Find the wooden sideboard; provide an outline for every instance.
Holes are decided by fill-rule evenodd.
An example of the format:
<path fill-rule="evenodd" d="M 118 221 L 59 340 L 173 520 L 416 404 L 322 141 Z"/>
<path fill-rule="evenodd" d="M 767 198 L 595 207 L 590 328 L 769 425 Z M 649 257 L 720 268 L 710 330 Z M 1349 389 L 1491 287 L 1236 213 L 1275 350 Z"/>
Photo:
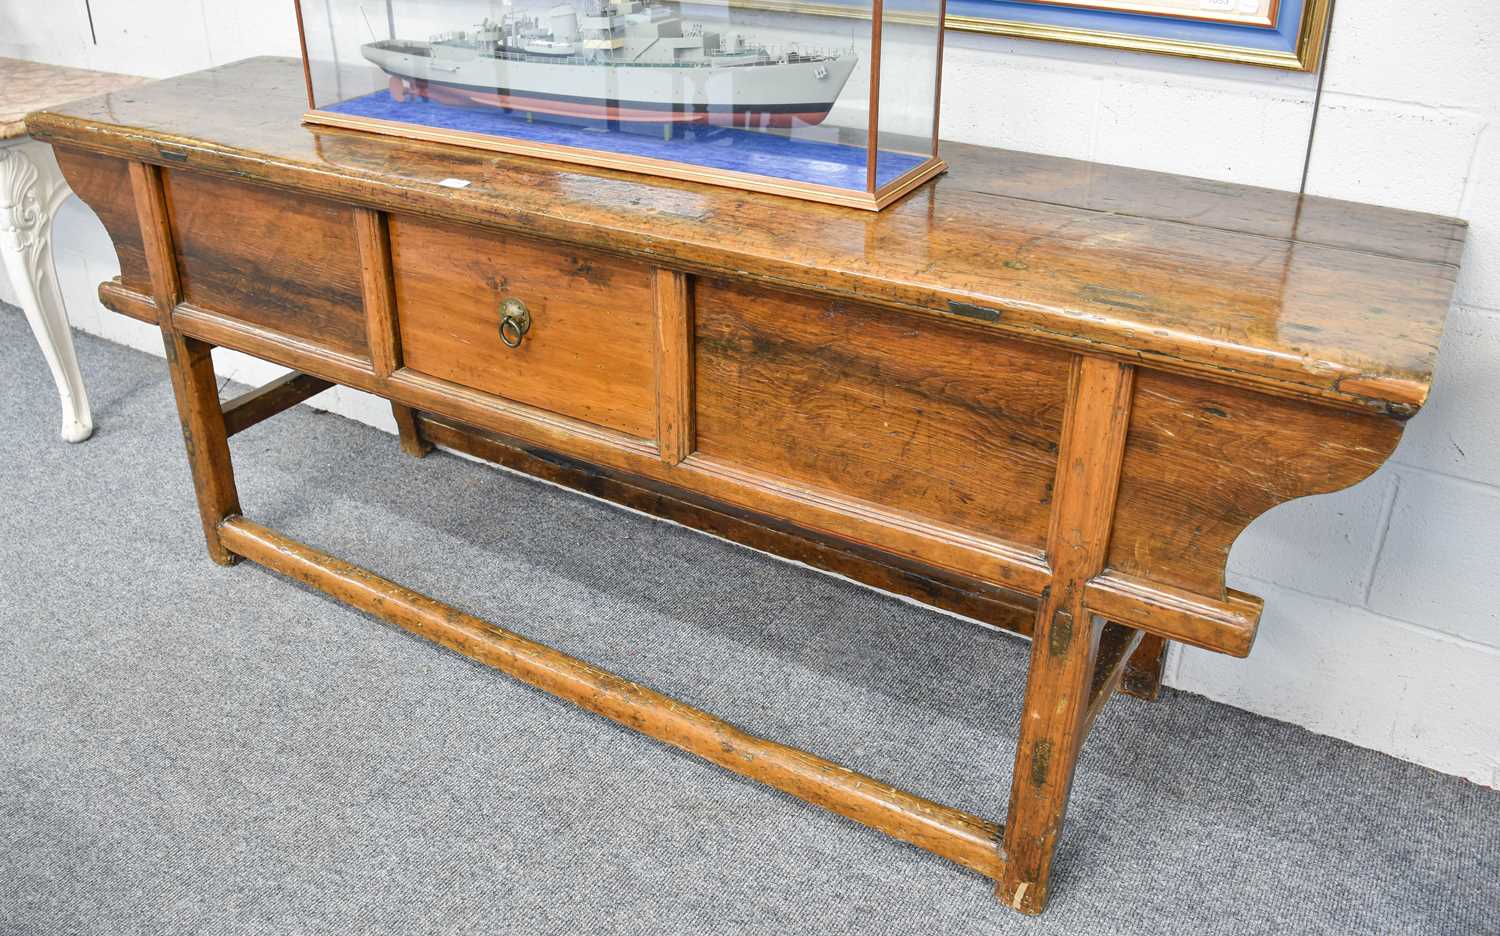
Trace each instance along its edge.
<path fill-rule="evenodd" d="M 1466 231 L 1451 219 L 1135 170 L 959 145 L 943 148 L 953 170 L 880 214 L 301 125 L 302 77 L 297 61 L 260 58 L 30 115 L 31 134 L 53 143 L 70 184 L 107 226 L 122 272 L 99 290 L 109 308 L 161 327 L 210 554 L 224 565 L 245 557 L 631 727 L 993 877 L 1000 900 L 1021 911 L 1040 912 L 1079 750 L 1099 709 L 1118 688 L 1154 697 L 1168 640 L 1242 657 L 1251 650 L 1262 602 L 1224 586 L 1224 565 L 1234 539 L 1257 515 L 1292 498 L 1345 488 L 1376 470 L 1424 401 Z M 439 443 L 1031 636 L 1033 646 L 1005 824 L 966 814 L 768 740 L 295 542 L 242 515 L 227 437 L 336 382 L 389 398 L 409 453 Z M 221 404 L 208 351 L 230 347 L 292 368 L 285 380 Z"/>

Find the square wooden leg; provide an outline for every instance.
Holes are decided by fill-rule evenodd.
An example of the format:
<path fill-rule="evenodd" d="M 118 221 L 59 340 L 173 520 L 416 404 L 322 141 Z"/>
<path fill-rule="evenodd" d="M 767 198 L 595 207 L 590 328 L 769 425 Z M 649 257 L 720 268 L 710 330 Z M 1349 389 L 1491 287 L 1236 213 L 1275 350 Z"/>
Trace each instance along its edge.
<path fill-rule="evenodd" d="M 997 881 L 996 896 L 1013 909 L 1030 914 L 1040 914 L 1046 907 L 1052 858 L 1062 829 L 1078 753 L 1086 732 L 1089 695 L 1103 622 L 1096 619 L 1076 622 L 1067 610 L 1049 611 L 1045 621 L 1039 619 L 1033 645 L 1003 844 L 1006 858 L 1003 876 Z"/>
<path fill-rule="evenodd" d="M 212 345 L 183 336 L 170 329 L 163 329 L 163 338 L 184 441 L 197 497 L 205 537 L 211 559 L 223 565 L 234 565 L 239 559 L 220 543 L 218 524 L 224 517 L 241 513 L 211 352 Z"/>
<path fill-rule="evenodd" d="M 1156 635 L 1147 634 L 1128 662 L 1120 686 L 1120 692 L 1148 701 L 1154 701 L 1159 698 L 1167 651 L 1171 642 Z"/>
<path fill-rule="evenodd" d="M 391 403 L 392 409 L 398 428 L 401 449 L 407 454 L 417 458 L 422 458 L 432 450 L 433 446 L 423 435 L 415 412 L 412 408 L 396 403 Z"/>
<path fill-rule="evenodd" d="M 1079 358 L 1072 373 L 1054 486 L 1054 509 L 1048 535 L 1048 561 L 1054 574 L 1038 605 L 1003 845 L 1006 861 L 997 885 L 996 896 L 1014 909 L 1034 915 L 1045 910 L 1052 859 L 1062 828 L 1077 757 L 1091 721 L 1092 696 L 1102 701 L 1113 688 L 1111 679 L 1096 680 L 1096 667 L 1105 621 L 1090 612 L 1084 600 L 1087 581 L 1103 568 L 1125 440 L 1134 374 L 1127 366 L 1101 359 Z"/>
<path fill-rule="evenodd" d="M 228 434 L 211 356 L 212 344 L 179 334 L 172 318 L 182 295 L 162 173 L 158 167 L 143 163 L 130 163 L 129 170 L 132 193 L 151 281 L 156 316 L 161 332 L 209 555 L 221 565 L 234 565 L 239 559 L 221 543 L 218 526 L 222 519 L 241 513 L 228 444 Z"/>

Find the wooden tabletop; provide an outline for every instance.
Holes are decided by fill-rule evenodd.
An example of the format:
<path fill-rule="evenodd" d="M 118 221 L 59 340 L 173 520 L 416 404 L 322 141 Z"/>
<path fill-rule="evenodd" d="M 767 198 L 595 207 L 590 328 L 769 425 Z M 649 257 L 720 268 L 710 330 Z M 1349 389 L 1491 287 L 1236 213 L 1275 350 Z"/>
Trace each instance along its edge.
<path fill-rule="evenodd" d="M 26 135 L 24 116 L 30 112 L 80 98 L 92 96 L 142 82 L 138 77 L 50 65 L 10 58 L 0 57 L 0 140 Z"/>
<path fill-rule="evenodd" d="M 959 144 L 941 147 L 953 170 L 879 214 L 758 194 L 300 124 L 307 100 L 298 60 L 259 58 L 59 106 L 27 118 L 36 137 L 174 166 L 189 166 L 426 215 L 468 220 L 597 247 L 644 253 L 694 272 L 745 273 L 832 295 L 863 295 L 896 306 L 963 318 L 1012 333 L 1332 402 L 1408 417 L 1426 397 L 1467 227 L 1460 220 L 1212 181 Z"/>

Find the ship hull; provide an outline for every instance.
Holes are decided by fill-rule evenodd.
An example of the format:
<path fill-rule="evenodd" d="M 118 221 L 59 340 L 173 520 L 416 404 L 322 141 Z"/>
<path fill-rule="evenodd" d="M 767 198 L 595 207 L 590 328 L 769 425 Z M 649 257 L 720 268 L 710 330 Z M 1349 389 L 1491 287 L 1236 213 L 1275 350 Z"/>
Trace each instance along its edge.
<path fill-rule="evenodd" d="M 853 56 L 757 66 L 645 67 L 567 64 L 515 61 L 479 56 L 456 63 L 369 46 L 363 52 L 390 77 L 390 94 L 399 101 L 411 95 L 453 106 L 486 107 L 563 117 L 631 123 L 677 123 L 780 128 L 818 124 L 825 118 L 856 64 Z"/>

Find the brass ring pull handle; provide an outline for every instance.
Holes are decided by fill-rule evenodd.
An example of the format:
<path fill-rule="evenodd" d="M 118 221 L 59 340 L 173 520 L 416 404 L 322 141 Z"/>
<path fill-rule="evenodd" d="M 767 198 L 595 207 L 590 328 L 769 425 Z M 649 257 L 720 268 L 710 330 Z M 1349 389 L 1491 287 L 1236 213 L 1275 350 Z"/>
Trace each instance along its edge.
<path fill-rule="evenodd" d="M 532 319 L 528 309 L 520 299 L 508 298 L 501 303 L 499 333 L 502 341 L 510 348 L 518 348 L 531 327 Z"/>

